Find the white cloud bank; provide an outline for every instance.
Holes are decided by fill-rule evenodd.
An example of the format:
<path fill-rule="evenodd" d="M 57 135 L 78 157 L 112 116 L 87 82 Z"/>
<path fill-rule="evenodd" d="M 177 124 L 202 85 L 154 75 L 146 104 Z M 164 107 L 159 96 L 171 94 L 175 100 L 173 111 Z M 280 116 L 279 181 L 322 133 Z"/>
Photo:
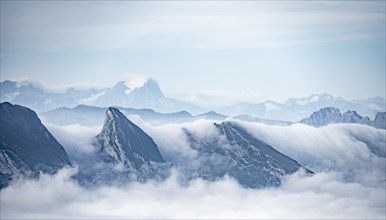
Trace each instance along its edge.
<path fill-rule="evenodd" d="M 92 144 L 93 138 L 101 131 L 101 126 L 88 127 L 77 124 L 65 126 L 59 126 L 43 122 L 47 128 L 53 135 L 58 141 L 60 143 L 65 147 L 65 149 L 71 158 L 78 159 L 83 157 L 86 155 L 94 153 L 96 150 Z"/>
<path fill-rule="evenodd" d="M 271 188 L 258 190 L 241 188 L 234 180 L 227 178 L 221 181 L 212 183 L 198 179 L 194 181 L 187 187 L 180 186 L 177 182 L 174 173 L 167 181 L 160 183 L 151 182 L 144 184 L 133 183 L 123 187 L 103 187 L 88 189 L 82 187 L 69 178 L 74 172 L 70 169 L 64 169 L 54 176 L 42 175 L 39 180 L 33 180 L 21 182 L 5 189 L 1 193 L 1 218 L 66 218 L 207 218 L 238 218 L 265 218 L 286 219 L 291 218 L 324 219 L 328 218 L 341 219 L 383 219 L 385 210 L 384 189 L 367 187 L 354 183 L 346 183 L 339 181 L 339 175 L 335 173 L 319 173 L 311 177 L 305 177 L 298 173 L 288 177 L 280 188 Z"/>
<path fill-rule="evenodd" d="M 254 189 L 243 188 L 234 180 L 227 177 L 217 182 L 210 182 L 199 179 L 194 180 L 187 186 L 180 186 L 179 181 L 179 172 L 175 170 L 165 182 L 129 183 L 119 186 L 104 186 L 85 188 L 70 178 L 77 172 L 76 168 L 63 169 L 55 175 L 41 175 L 38 180 L 21 180 L 1 191 L 1 218 L 66 218 L 201 218 L 251 218 L 256 219 L 261 218 L 290 219 L 288 218 L 323 219 L 384 219 L 386 202 L 385 187 L 385 158 L 378 157 L 371 153 L 365 143 L 381 149 L 386 147 L 385 131 L 362 125 L 334 125 L 318 128 L 301 125 L 295 125 L 286 127 L 270 126 L 254 123 L 236 122 L 244 127 L 252 134 L 270 144 L 280 151 L 292 157 L 317 173 L 310 177 L 299 172 L 285 178 L 281 186 L 276 188 Z M 193 164 L 197 156 L 196 152 L 188 147 L 181 128 L 185 127 L 199 136 L 206 137 L 217 134 L 212 121 L 201 120 L 189 123 L 164 125 L 155 127 L 143 122 L 138 118 L 131 118 L 154 139 L 166 159 L 181 163 Z M 84 128 L 80 126 L 69 126 L 62 128 L 54 128 L 59 141 L 65 140 L 67 135 L 78 134 L 74 139 L 62 143 L 67 150 L 76 147 L 74 142 L 85 133 L 83 141 L 78 143 L 78 148 L 83 142 L 86 146 L 97 128 Z"/>

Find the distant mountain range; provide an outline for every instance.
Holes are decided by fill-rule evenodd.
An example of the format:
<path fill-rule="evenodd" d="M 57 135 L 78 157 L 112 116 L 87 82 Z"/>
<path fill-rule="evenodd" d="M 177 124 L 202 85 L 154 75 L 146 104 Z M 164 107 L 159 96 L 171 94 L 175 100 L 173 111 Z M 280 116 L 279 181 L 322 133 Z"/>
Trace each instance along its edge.
<path fill-rule="evenodd" d="M 60 125 L 81 124 L 79 125 L 92 126 L 101 125 L 103 122 L 105 113 L 108 108 L 83 105 L 78 105 L 77 107 L 71 108 L 62 107 L 42 114 L 41 115 L 45 122 L 52 124 Z M 221 120 L 225 119 L 227 116 L 215 113 L 216 112 L 210 112 L 194 116 L 189 113 L 185 111 L 176 112 L 170 113 L 163 113 L 157 112 L 151 109 L 135 109 L 131 108 L 115 107 L 121 111 L 126 117 L 134 116 L 139 116 L 143 120 L 149 122 L 153 124 L 174 123 L 185 122 L 192 121 L 200 119 L 204 119 Z"/>
<path fill-rule="evenodd" d="M 248 122 L 256 122 L 269 125 L 289 126 L 295 123 L 301 123 L 317 127 L 319 127 L 334 123 L 352 123 L 363 124 L 375 127 L 376 128 L 386 129 L 386 112 L 378 112 L 373 120 L 366 116 L 361 116 L 355 111 L 348 111 L 342 114 L 341 114 L 339 109 L 334 107 L 326 107 L 314 112 L 308 117 L 296 122 L 273 120 L 264 119 L 247 115 L 240 115 L 235 117 L 231 117 L 211 111 L 206 113 L 194 116 L 189 113 L 184 111 L 172 113 L 161 113 L 148 109 L 136 109 L 116 107 L 127 117 L 138 116 L 145 121 L 156 125 L 168 123 L 175 123 L 188 122 L 203 119 L 222 121 L 226 119 L 235 119 Z M 101 125 L 104 119 L 104 115 L 107 108 L 95 107 L 83 105 L 80 105 L 74 108 L 61 108 L 41 114 L 41 116 L 45 122 L 61 126 L 65 125 L 78 124 L 86 126 L 92 126 Z"/>
<path fill-rule="evenodd" d="M 132 77 L 125 81 L 121 81 L 115 84 L 112 88 L 102 89 L 81 89 L 69 88 L 63 92 L 50 92 L 42 86 L 26 81 L 17 82 L 8 80 L 1 82 L 0 86 L 1 92 L 1 102 L 7 101 L 16 104 L 26 106 L 40 113 L 46 112 L 52 110 L 62 107 L 73 108 L 81 104 L 98 107 L 106 108 L 112 106 L 135 109 L 150 109 L 162 113 L 169 113 L 186 111 L 195 115 L 210 111 L 189 103 L 165 97 L 155 80 L 151 78 L 139 76 L 137 77 Z M 283 103 L 280 103 L 268 100 L 261 103 L 242 103 L 213 110 L 220 114 L 234 117 L 245 115 L 266 120 L 285 121 L 298 121 L 309 116 L 314 112 L 326 107 L 335 107 L 345 111 L 355 111 L 361 115 L 365 115 L 372 119 L 374 118 L 377 112 L 382 112 L 386 111 L 386 103 L 385 98 L 375 97 L 364 100 L 346 100 L 342 98 L 334 97 L 328 94 L 315 94 L 305 98 L 291 98 Z"/>
<path fill-rule="evenodd" d="M 34 83 L 26 81 L 11 81 L 7 80 L 0 83 L 0 87 L 1 97 L 0 95 L 1 102 L 8 102 L 25 106 L 34 110 L 39 113 L 54 109 L 65 106 L 71 106 L 73 107 L 77 105 L 79 101 L 87 98 L 102 91 L 103 90 L 97 89 L 86 89 L 82 90 L 73 88 L 69 88 L 63 92 L 51 92 L 49 91 L 41 85 Z"/>
<path fill-rule="evenodd" d="M 376 97 L 363 100 L 357 100 L 349 101 L 341 98 L 337 98 L 327 94 L 323 94 L 319 95 L 315 94 L 305 98 L 289 98 L 286 102 L 282 103 L 271 101 L 266 101 L 262 103 L 255 104 L 249 103 L 242 103 L 232 106 L 216 110 L 217 112 L 231 116 L 236 116 L 244 114 L 255 117 L 284 121 L 298 121 L 306 117 L 322 108 L 333 106 L 345 111 L 354 110 L 360 114 L 369 116 L 370 118 L 374 118 L 377 112 L 382 112 L 386 111 L 386 102 L 384 98 Z"/>
<path fill-rule="evenodd" d="M 374 120 L 370 120 L 367 116 L 363 117 L 358 114 L 354 111 L 348 111 L 342 114 L 341 114 L 339 109 L 334 107 L 327 107 L 315 112 L 309 117 L 301 120 L 300 123 L 310 125 L 315 127 L 319 127 L 324 126 L 329 124 L 340 123 L 348 123 L 363 124 L 372 126 L 376 128 L 386 129 L 386 112 L 378 112 L 375 117 Z"/>
<path fill-rule="evenodd" d="M 246 115 L 242 115 L 235 117 L 231 117 L 212 111 L 194 116 L 185 111 L 170 113 L 160 113 L 150 109 L 137 109 L 117 107 L 126 117 L 138 116 L 145 121 L 156 125 L 168 123 L 174 123 L 189 122 L 201 119 L 214 120 L 222 121 L 228 118 L 232 118 L 244 121 L 253 122 L 257 122 L 272 125 L 290 125 L 294 123 L 288 121 L 268 120 Z M 51 111 L 46 112 L 40 115 L 44 121 L 48 123 L 62 126 L 65 125 L 78 124 L 86 126 L 91 126 L 102 125 L 104 119 L 104 115 L 107 108 L 89 106 L 85 105 L 78 105 L 77 107 L 71 108 L 62 107 Z"/>
<path fill-rule="evenodd" d="M 8 80 L 1 82 L 0 86 L 1 92 L 1 102 L 6 101 L 17 104 L 24 105 L 40 113 L 55 109 L 61 107 L 74 107 L 80 104 L 85 104 L 100 107 L 119 106 L 129 108 L 141 108 L 152 109 L 156 111 L 165 113 L 185 110 L 197 114 L 203 112 L 202 108 L 189 103 L 165 97 L 154 79 L 147 77 L 133 77 L 125 81 L 120 81 L 111 88 L 105 89 L 80 89 L 70 88 L 62 92 L 50 92 L 42 86 L 27 81 L 17 82 Z"/>

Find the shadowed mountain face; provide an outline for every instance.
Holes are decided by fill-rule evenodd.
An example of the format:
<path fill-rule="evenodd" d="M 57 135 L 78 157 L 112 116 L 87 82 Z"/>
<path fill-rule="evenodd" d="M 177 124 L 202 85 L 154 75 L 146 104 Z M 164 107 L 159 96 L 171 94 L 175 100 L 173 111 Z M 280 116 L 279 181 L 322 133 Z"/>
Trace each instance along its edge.
<path fill-rule="evenodd" d="M 106 117 L 104 125 L 100 134 L 97 135 L 97 139 L 101 147 L 101 151 L 106 157 L 106 159 L 115 163 L 123 163 L 129 166 L 133 165 L 134 167 L 138 168 L 151 161 L 158 162 L 165 162 L 160 153 L 158 147 L 150 137 L 137 126 L 125 117 L 118 109 L 110 107 L 106 112 Z"/>
<path fill-rule="evenodd" d="M 197 137 L 185 128 L 185 133 L 192 148 L 199 152 L 201 164 L 196 172 L 199 176 L 208 179 L 213 180 L 224 177 L 226 174 L 238 180 L 241 185 L 253 188 L 258 188 L 268 186 L 277 186 L 281 184 L 281 178 L 286 175 L 294 173 L 302 166 L 292 159 L 276 150 L 271 146 L 247 133 L 244 129 L 233 123 L 229 122 L 215 125 L 219 133 L 217 137 L 204 139 Z M 312 173 L 312 172 L 306 169 L 306 172 Z"/>
<path fill-rule="evenodd" d="M 29 109 L 18 105 L 13 105 L 6 102 L 0 104 L 0 113 L 1 117 L 0 122 L 0 176 L 1 177 L 0 186 L 3 187 L 7 185 L 14 175 L 22 174 L 29 175 L 33 175 L 41 171 L 49 173 L 53 173 L 64 166 L 71 165 L 67 154 L 64 149 L 44 126 L 36 115 L 36 113 Z"/>
<path fill-rule="evenodd" d="M 371 125 L 376 128 L 379 128 L 386 129 L 386 112 L 378 112 L 375 117 L 373 121 L 371 121 Z"/>

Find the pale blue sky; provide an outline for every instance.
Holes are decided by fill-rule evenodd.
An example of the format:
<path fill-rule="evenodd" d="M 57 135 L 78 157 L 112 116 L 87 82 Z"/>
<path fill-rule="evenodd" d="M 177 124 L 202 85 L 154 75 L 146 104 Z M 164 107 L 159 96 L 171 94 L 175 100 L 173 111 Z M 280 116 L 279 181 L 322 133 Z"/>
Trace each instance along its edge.
<path fill-rule="evenodd" d="M 280 99 L 291 97 L 303 97 L 315 93 L 325 92 L 350 99 L 377 96 L 385 97 L 385 1 L 368 2 L 352 1 L 318 1 L 314 2 L 294 1 L 248 1 L 244 2 L 218 1 L 207 2 L 149 1 L 144 2 L 128 1 L 97 1 L 91 2 L 61 1 L 1 1 L 1 80 L 27 78 L 37 81 L 49 86 L 77 84 L 85 84 L 110 86 L 130 74 L 146 74 L 156 79 L 166 94 L 173 97 L 184 98 L 192 94 L 188 99 L 215 97 L 254 102 L 267 98 Z"/>

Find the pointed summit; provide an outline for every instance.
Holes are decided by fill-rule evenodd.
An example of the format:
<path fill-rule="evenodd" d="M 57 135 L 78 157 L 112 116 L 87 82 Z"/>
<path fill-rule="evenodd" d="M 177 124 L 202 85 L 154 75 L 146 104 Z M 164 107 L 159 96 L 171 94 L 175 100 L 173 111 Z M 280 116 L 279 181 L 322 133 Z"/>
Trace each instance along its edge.
<path fill-rule="evenodd" d="M 299 122 L 301 123 L 309 125 L 316 127 L 319 127 L 327 125 L 333 123 L 339 123 L 341 120 L 342 114 L 341 114 L 339 109 L 334 107 L 327 107 L 319 110 L 311 114 L 312 115 L 308 118 L 303 119 Z"/>
<path fill-rule="evenodd" d="M 128 120 L 119 110 L 113 107 L 109 107 L 106 111 L 106 119 L 104 124 L 106 125 L 109 122 L 107 121 L 114 120 L 119 120 L 125 118 L 127 119 L 125 120 Z"/>
<path fill-rule="evenodd" d="M 95 106 L 101 107 L 116 106 L 128 108 L 145 109 L 143 108 L 150 109 L 163 113 L 169 113 L 178 111 L 189 110 L 190 113 L 201 112 L 201 108 L 198 107 L 191 104 L 169 98 L 164 95 L 156 81 L 150 77 L 144 76 L 133 76 L 124 81 L 120 81 L 113 86 L 112 88 L 95 95 L 93 99 L 89 104 Z"/>
<path fill-rule="evenodd" d="M 167 99 L 166 98 L 160 89 L 156 81 L 155 81 L 149 77 L 141 76 L 131 77 L 125 81 L 120 81 L 116 84 L 110 89 L 100 95 L 96 99 L 93 103 L 93 105 L 104 107 L 109 106 L 116 106 L 136 108 L 156 108 L 162 101 L 159 100 Z"/>
<path fill-rule="evenodd" d="M 100 146 L 100 151 L 105 161 L 116 163 L 122 163 L 124 166 L 137 171 L 145 169 L 145 170 L 149 170 L 151 166 L 150 162 L 165 162 L 159 151 L 158 146 L 154 143 L 153 139 L 123 115 L 117 108 L 109 107 L 106 112 L 106 118 L 101 132 L 97 135 L 96 139 Z"/>

